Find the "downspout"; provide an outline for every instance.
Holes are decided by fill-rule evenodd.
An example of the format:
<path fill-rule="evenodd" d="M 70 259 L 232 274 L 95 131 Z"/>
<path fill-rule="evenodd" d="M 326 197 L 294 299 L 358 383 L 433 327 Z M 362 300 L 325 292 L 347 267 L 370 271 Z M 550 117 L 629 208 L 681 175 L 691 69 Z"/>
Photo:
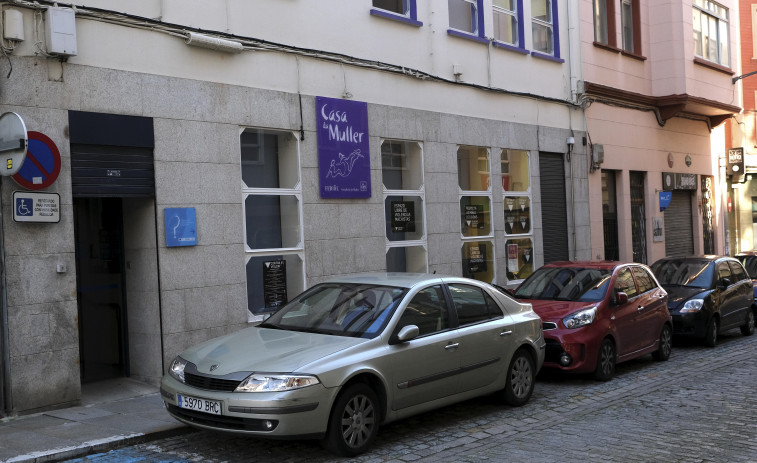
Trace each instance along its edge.
<path fill-rule="evenodd" d="M 1 358 L 2 366 L 0 373 L 2 376 L 2 381 L 0 381 L 0 399 L 2 402 L 2 414 L 5 416 L 12 416 L 13 406 L 10 379 L 10 353 L 8 323 L 7 284 L 4 239 L 4 216 L 2 212 L 2 177 L 0 177 L 0 292 L 2 295 L 2 303 L 0 319 L 0 336 L 2 339 L 2 354 Z"/>

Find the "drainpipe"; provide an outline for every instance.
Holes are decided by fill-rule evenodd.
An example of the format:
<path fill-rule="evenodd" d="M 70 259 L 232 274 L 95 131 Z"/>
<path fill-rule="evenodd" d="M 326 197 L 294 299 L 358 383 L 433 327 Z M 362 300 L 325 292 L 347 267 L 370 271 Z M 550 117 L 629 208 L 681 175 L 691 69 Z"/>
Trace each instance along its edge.
<path fill-rule="evenodd" d="M 0 359 L 2 367 L 0 374 L 3 378 L 0 382 L 0 400 L 2 403 L 2 415 L 11 417 L 13 408 L 10 380 L 11 380 L 10 369 L 10 355 L 8 323 L 7 284 L 4 239 L 4 216 L 2 212 L 2 177 L 0 177 L 0 291 L 2 298 L 2 302 L 0 320 L 0 337 L 2 340 L 2 355 Z"/>

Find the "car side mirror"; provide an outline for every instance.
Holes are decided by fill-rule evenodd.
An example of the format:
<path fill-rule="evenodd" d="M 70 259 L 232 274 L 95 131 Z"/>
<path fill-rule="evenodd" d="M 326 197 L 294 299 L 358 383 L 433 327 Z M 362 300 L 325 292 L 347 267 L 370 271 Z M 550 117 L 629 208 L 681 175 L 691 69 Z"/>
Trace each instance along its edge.
<path fill-rule="evenodd" d="M 406 342 L 411 340 L 415 338 L 419 335 L 419 327 L 416 325 L 407 325 L 400 329 L 399 333 L 394 338 L 389 344 L 398 344 Z"/>
<path fill-rule="evenodd" d="M 627 293 L 623 292 L 617 292 L 615 296 L 614 304 L 616 305 L 620 305 L 624 304 L 628 301 L 628 297 Z"/>

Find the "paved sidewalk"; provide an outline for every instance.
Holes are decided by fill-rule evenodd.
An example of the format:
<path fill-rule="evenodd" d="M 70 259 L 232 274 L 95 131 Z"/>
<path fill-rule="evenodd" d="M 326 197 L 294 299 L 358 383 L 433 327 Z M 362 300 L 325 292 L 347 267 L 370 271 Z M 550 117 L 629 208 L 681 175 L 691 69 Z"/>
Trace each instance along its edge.
<path fill-rule="evenodd" d="M 31 415 L 0 420 L 0 462 L 45 462 L 73 458 L 113 448 L 122 445 L 131 445 L 188 431 L 189 428 L 170 417 L 165 410 L 157 387 L 148 385 L 126 378 L 83 386 L 82 404 L 76 407 L 54 410 Z"/>

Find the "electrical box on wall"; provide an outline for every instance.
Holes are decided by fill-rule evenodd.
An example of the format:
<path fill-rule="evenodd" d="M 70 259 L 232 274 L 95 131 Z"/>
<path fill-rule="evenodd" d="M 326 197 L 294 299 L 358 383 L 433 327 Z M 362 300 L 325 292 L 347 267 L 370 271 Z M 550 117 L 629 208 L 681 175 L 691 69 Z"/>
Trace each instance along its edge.
<path fill-rule="evenodd" d="M 45 29 L 47 52 L 53 54 L 72 56 L 77 54 L 76 32 L 75 21 L 75 12 L 71 8 L 49 7 L 45 13 Z"/>
<path fill-rule="evenodd" d="M 24 37 L 23 16 L 20 10 L 12 9 L 8 9 L 3 12 L 3 38 L 7 40 L 18 41 L 23 41 Z"/>

